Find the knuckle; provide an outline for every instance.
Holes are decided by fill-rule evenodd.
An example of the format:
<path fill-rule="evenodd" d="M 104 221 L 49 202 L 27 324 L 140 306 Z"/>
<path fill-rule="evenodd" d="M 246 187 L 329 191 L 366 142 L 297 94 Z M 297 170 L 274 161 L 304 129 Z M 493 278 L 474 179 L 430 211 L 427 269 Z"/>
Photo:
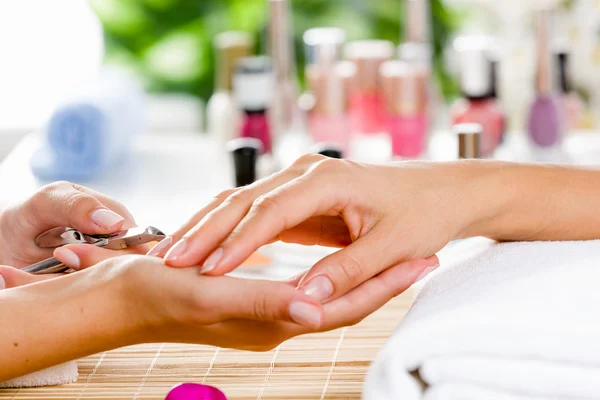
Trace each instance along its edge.
<path fill-rule="evenodd" d="M 312 154 L 308 153 L 301 156 L 292 164 L 291 168 L 304 171 L 312 167 L 316 163 L 325 159 L 327 157 L 317 154 Z"/>
<path fill-rule="evenodd" d="M 256 296 L 253 303 L 253 314 L 257 320 L 266 320 L 271 319 L 272 314 L 269 307 L 269 293 L 263 292 L 259 292 Z"/>
<path fill-rule="evenodd" d="M 241 190 L 237 190 L 233 192 L 227 197 L 225 199 L 225 203 L 228 204 L 244 204 L 250 202 L 251 196 L 248 190 L 247 189 L 243 189 Z"/>
<path fill-rule="evenodd" d="M 237 189 L 228 189 L 219 193 L 215 198 L 223 201 L 227 199 L 237 192 L 239 192 L 239 190 Z"/>
<path fill-rule="evenodd" d="M 327 157 L 317 163 L 311 168 L 311 172 L 320 173 L 328 173 L 337 170 L 341 164 L 341 161 L 336 159 L 328 158 Z"/>
<path fill-rule="evenodd" d="M 275 195 L 260 195 L 253 203 L 252 208 L 256 211 L 266 212 L 267 211 L 271 211 L 278 208 L 279 202 Z"/>
<path fill-rule="evenodd" d="M 345 256 L 341 258 L 338 266 L 340 277 L 350 287 L 356 286 L 359 282 L 361 275 L 362 267 L 359 261 L 353 256 L 347 253 Z"/>

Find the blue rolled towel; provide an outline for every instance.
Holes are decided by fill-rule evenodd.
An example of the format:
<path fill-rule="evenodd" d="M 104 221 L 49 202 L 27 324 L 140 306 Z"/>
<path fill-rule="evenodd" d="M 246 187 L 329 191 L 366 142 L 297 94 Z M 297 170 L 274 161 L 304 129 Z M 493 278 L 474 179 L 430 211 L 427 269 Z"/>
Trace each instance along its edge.
<path fill-rule="evenodd" d="M 111 167 L 125 160 L 131 152 L 133 142 L 136 136 L 142 133 L 145 128 L 144 107 L 144 93 L 136 81 L 119 71 L 105 69 L 89 81 L 83 84 L 63 103 L 53 112 L 43 132 L 43 143 L 30 160 L 30 164 L 35 175 L 42 180 L 57 180 L 86 181 L 100 176 Z"/>

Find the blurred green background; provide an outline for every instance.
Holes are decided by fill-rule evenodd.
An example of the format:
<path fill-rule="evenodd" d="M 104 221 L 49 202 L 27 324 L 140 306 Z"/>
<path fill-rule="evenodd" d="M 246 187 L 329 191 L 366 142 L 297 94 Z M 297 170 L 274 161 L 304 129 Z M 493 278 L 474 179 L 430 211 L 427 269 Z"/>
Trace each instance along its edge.
<path fill-rule="evenodd" d="M 254 33 L 257 45 L 256 52 L 264 52 L 263 40 L 267 11 L 267 0 L 90 0 L 91 5 L 103 24 L 106 48 L 105 62 L 120 64 L 132 69 L 142 78 L 148 90 L 155 92 L 182 92 L 208 99 L 213 89 L 214 71 L 214 52 L 211 40 L 215 34 L 227 30 L 244 30 Z M 388 39 L 397 44 L 401 38 L 404 22 L 402 15 L 405 0 L 291 0 L 298 77 L 303 83 L 304 48 L 302 44 L 302 33 L 309 28 L 319 26 L 336 26 L 345 29 L 348 40 L 372 38 Z M 457 16 L 443 4 L 443 0 L 431 0 L 432 26 L 435 51 L 434 69 L 439 85 L 446 98 L 456 92 L 456 85 L 444 69 L 441 54 L 447 40 L 457 25 Z"/>

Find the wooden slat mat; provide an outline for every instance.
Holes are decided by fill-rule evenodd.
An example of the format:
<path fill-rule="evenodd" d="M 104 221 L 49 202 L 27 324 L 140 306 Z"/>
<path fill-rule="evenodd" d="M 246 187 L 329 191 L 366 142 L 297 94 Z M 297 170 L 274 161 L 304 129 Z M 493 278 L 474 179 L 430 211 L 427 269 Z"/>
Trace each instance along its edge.
<path fill-rule="evenodd" d="M 287 341 L 273 351 L 261 353 L 247 352 L 196 345 L 166 344 L 153 344 L 128 347 L 88 357 L 78 361 L 80 376 L 76 383 L 64 386 L 14 390 L 0 390 L 0 399 L 163 399 L 174 385 L 184 382 L 194 382 L 211 384 L 224 391 L 229 400 L 236 399 L 359 399 L 365 374 L 370 363 L 412 303 L 413 292 L 407 292 L 355 326 L 321 334 L 308 335 Z"/>

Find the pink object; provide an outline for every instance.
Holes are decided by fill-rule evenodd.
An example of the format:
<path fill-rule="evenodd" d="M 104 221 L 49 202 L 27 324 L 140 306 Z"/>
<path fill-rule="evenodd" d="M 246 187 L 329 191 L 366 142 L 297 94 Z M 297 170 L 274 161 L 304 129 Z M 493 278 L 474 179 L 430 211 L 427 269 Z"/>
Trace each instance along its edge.
<path fill-rule="evenodd" d="M 425 114 L 413 116 L 389 116 L 387 122 L 387 129 L 391 137 L 392 147 L 392 151 L 395 156 L 410 158 L 416 158 L 424 152 L 425 148 L 425 135 L 427 128 L 427 119 Z"/>
<path fill-rule="evenodd" d="M 272 149 L 270 130 L 268 120 L 265 112 L 246 112 L 243 122 L 240 137 L 254 138 L 260 140 L 263 146 L 263 153 L 270 153 Z"/>
<path fill-rule="evenodd" d="M 387 117 L 386 130 L 390 137 L 392 145 L 392 154 L 397 157 L 416 158 L 425 152 L 427 131 L 427 102 L 428 98 L 427 71 L 421 66 L 401 61 L 386 61 L 380 68 L 380 75 L 386 102 Z"/>
<path fill-rule="evenodd" d="M 500 144 L 503 138 L 505 127 L 505 118 L 502 110 L 494 99 L 490 98 L 484 98 L 482 99 L 461 99 L 453 106 L 452 115 L 452 124 L 467 123 L 477 123 L 482 126 L 481 147 L 481 155 L 488 158 Z"/>
<path fill-rule="evenodd" d="M 378 92 L 368 93 L 370 92 L 360 92 L 352 94 L 349 98 L 349 103 L 352 125 L 354 129 L 363 134 L 376 134 L 385 130 L 385 110 L 383 96 Z"/>
<path fill-rule="evenodd" d="M 316 113 L 312 113 L 309 118 L 308 122 L 309 130 L 315 143 L 337 143 L 340 147 L 344 155 L 348 155 L 349 141 L 349 136 L 350 124 L 346 115 L 331 115 Z"/>
<path fill-rule="evenodd" d="M 184 383 L 175 387 L 169 392 L 165 398 L 165 400 L 227 400 L 226 396 L 218 389 L 212 386 L 193 383 Z"/>

